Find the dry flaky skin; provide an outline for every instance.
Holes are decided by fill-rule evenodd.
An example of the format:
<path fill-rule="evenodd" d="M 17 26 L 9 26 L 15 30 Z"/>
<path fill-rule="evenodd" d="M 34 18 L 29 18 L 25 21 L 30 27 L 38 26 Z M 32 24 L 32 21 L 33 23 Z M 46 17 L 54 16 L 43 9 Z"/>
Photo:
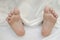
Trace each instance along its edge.
<path fill-rule="evenodd" d="M 57 20 L 57 15 L 52 8 L 48 7 L 47 6 L 44 10 L 43 20 L 42 29 L 42 35 L 45 37 L 49 35 L 50 35 L 51 32 Z"/>
<path fill-rule="evenodd" d="M 7 21 L 14 31 L 15 31 L 18 36 L 23 36 L 25 32 L 24 29 L 21 18 L 20 17 L 20 13 L 18 9 L 16 7 L 14 10 L 10 12 L 7 18 Z"/>

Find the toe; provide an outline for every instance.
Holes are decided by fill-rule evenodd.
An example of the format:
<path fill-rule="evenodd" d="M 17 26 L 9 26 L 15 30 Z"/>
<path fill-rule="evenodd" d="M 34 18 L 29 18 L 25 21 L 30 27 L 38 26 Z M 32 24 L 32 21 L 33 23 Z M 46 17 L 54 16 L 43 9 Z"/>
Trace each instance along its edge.
<path fill-rule="evenodd" d="M 55 12 L 56 18 L 58 18 L 58 16 Z"/>
<path fill-rule="evenodd" d="M 10 13 L 10 15 L 13 15 L 14 14 L 14 10 L 11 10 Z"/>
<path fill-rule="evenodd" d="M 8 23 L 10 23 L 11 17 L 7 17 L 6 19 Z"/>
<path fill-rule="evenodd" d="M 14 10 L 14 14 L 17 15 L 19 15 L 20 12 L 19 12 L 18 8 L 15 8 Z"/>
<path fill-rule="evenodd" d="M 54 17 L 55 15 L 54 16 L 55 11 L 52 9 L 54 8 L 50 8 L 49 10 L 51 13 L 51 15 L 52 13 Z"/>
<path fill-rule="evenodd" d="M 10 17 L 14 14 L 11 13 L 9 13 L 8 16 Z"/>
<path fill-rule="evenodd" d="M 49 7 L 47 5 L 44 10 L 45 13 L 49 13 Z"/>
<path fill-rule="evenodd" d="M 58 16 L 55 11 L 51 8 L 50 9 L 51 14 L 53 14 L 53 16 L 57 18 Z"/>
<path fill-rule="evenodd" d="M 8 17 L 7 16 L 6 21 L 8 21 Z"/>
<path fill-rule="evenodd" d="M 53 13 L 55 18 L 58 18 L 58 15 L 55 13 Z"/>

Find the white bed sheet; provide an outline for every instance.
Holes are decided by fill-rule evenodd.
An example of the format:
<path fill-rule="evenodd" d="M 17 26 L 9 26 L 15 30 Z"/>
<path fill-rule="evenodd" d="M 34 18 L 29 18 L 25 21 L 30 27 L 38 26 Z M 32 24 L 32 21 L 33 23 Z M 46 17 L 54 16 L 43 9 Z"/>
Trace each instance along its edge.
<path fill-rule="evenodd" d="M 60 22 L 59 21 L 60 21 L 60 18 L 58 19 L 58 23 L 57 23 L 50 36 L 47 37 L 45 38 L 42 37 L 42 35 L 41 35 L 41 26 L 40 25 L 39 26 L 32 26 L 31 28 L 30 26 L 24 26 L 25 27 L 25 31 L 26 31 L 25 35 L 23 37 L 20 37 L 16 35 L 15 32 L 11 29 L 11 27 L 8 25 L 8 23 L 6 22 L 5 18 L 7 17 L 7 14 L 14 6 L 18 6 L 17 4 L 20 0 L 17 1 L 17 0 L 6 0 L 4 1 L 4 0 L 0 0 L 0 13 L 2 13 L 2 14 L 0 14 L 0 40 L 60 40 L 59 36 L 60 37 L 60 27 L 59 26 L 60 26 L 60 24 L 59 24 Z M 6 5 L 8 5 L 7 7 Z M 3 6 L 3 5 L 5 5 Z M 8 6 L 10 6 L 8 7 Z M 16 5 L 15 4 L 16 4 Z M 3 11 L 4 10 L 4 11 Z M 59 15 L 60 15 L 60 14 Z M 2 21 L 3 20 L 3 21 Z"/>
<path fill-rule="evenodd" d="M 41 32 L 41 26 L 30 27 L 28 26 L 24 26 L 25 28 L 25 35 L 22 37 L 17 36 L 14 31 L 13 31 L 9 25 L 1 25 L 0 30 L 0 40 L 60 40 L 60 28 L 57 28 L 55 27 L 52 32 L 51 35 L 45 38 L 42 37 Z"/>

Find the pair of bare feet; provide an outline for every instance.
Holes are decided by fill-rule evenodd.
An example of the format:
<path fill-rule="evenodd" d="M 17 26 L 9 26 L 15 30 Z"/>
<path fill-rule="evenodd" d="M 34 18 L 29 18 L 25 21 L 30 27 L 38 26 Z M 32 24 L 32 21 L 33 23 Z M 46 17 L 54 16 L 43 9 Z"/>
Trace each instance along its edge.
<path fill-rule="evenodd" d="M 47 36 L 50 35 L 51 32 L 57 20 L 57 15 L 53 9 L 48 7 L 47 6 L 44 10 L 43 21 L 42 27 L 42 31 L 41 31 L 43 36 Z M 20 18 L 20 13 L 18 9 L 15 9 L 9 13 L 7 19 L 7 21 L 12 28 L 16 33 L 18 36 L 23 36 L 25 34 L 24 25 L 22 23 L 21 16 Z"/>

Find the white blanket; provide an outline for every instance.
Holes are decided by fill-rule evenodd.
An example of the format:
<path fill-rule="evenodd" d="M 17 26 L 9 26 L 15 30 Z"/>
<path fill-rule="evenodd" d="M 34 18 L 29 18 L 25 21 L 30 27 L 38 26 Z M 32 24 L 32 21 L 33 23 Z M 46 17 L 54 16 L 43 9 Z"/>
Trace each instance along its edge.
<path fill-rule="evenodd" d="M 24 26 L 25 30 L 26 31 L 24 36 L 22 37 L 17 36 L 15 33 L 8 24 L 5 19 L 6 19 L 7 16 L 10 10 L 17 6 L 17 7 L 20 6 L 21 1 L 19 0 L 0 0 L 0 40 L 60 40 L 59 36 L 60 38 L 60 26 L 59 28 L 60 24 L 60 17 L 59 17 L 55 26 L 53 30 L 52 31 L 51 35 L 45 38 L 42 37 L 41 32 L 41 28 L 42 26 L 41 25 L 29 26 Z M 59 6 L 60 8 L 60 1 L 58 0 L 57 1 L 55 0 L 54 1 L 53 0 L 51 4 L 50 2 L 50 6 L 54 8 L 56 11 L 58 15 L 59 16 L 60 16 L 59 11 L 60 13 L 59 9 L 60 10 Z M 50 1 L 45 0 L 48 2 Z M 45 6 L 44 4 L 43 9 Z M 28 25 L 30 25 L 29 23 Z M 34 8 L 34 7 L 33 6 L 33 8 Z M 42 8 L 42 7 L 41 6 L 41 8 Z M 38 16 L 38 18 L 39 18 L 39 17 Z M 36 21 L 35 22 L 36 24 Z M 34 22 L 33 23 L 34 25 Z"/>

